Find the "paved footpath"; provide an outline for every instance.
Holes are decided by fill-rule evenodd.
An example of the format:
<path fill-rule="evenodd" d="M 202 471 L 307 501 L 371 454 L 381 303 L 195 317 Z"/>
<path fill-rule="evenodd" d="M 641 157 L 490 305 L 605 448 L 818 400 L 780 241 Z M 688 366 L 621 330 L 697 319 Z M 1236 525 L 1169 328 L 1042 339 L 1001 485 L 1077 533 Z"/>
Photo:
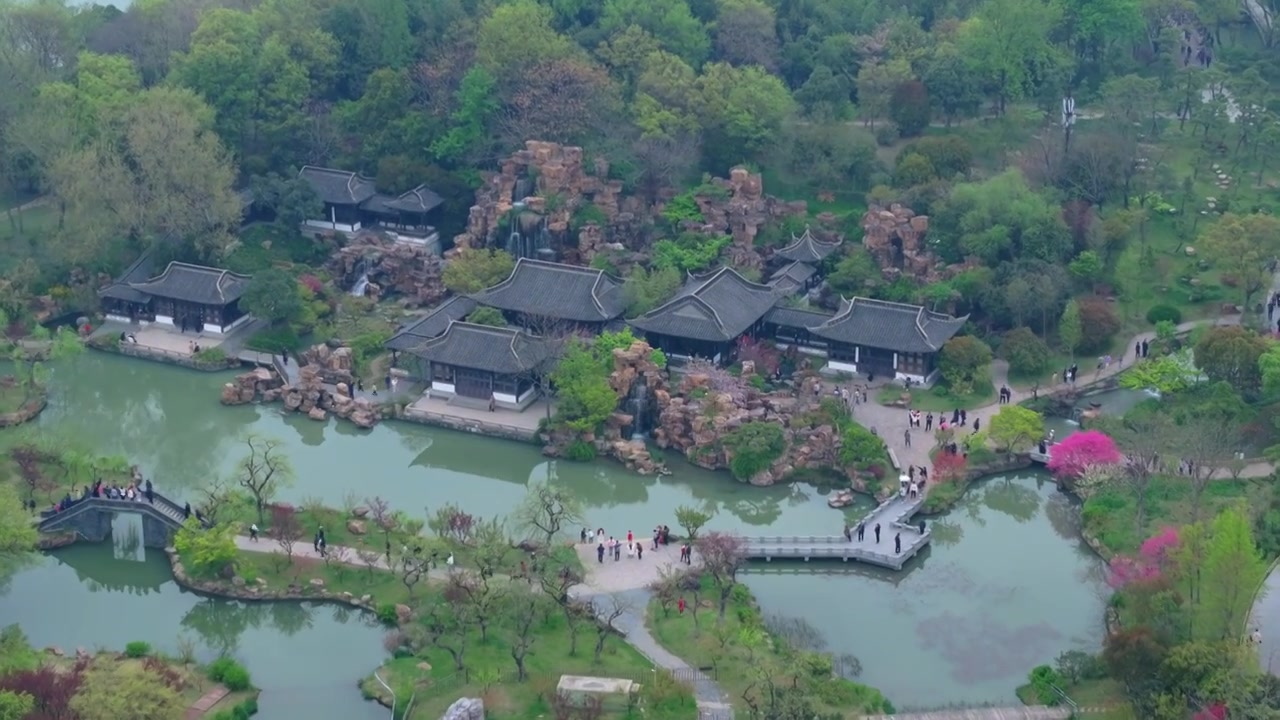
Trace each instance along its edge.
<path fill-rule="evenodd" d="M 197 700 L 187 709 L 184 716 L 184 720 L 197 720 L 205 716 L 207 712 L 227 695 L 229 694 L 229 689 L 221 685 L 216 685 Z"/>
<path fill-rule="evenodd" d="M 613 623 L 625 635 L 627 642 L 657 666 L 672 672 L 682 681 L 692 681 L 701 720 L 733 720 L 733 711 L 726 695 L 713 678 L 701 672 L 682 659 L 663 648 L 650 632 L 645 622 L 645 614 L 652 596 L 649 586 L 667 571 L 679 565 L 679 544 L 672 544 L 652 549 L 652 537 L 642 539 L 646 549 L 642 558 L 628 557 L 624 548 L 619 561 L 606 556 L 603 563 L 598 561 L 596 543 L 574 545 L 585 569 L 585 581 L 569 590 L 575 599 L 596 604 L 598 613 L 607 613 L 616 607 L 626 609 Z"/>
<path fill-rule="evenodd" d="M 913 429 L 911 446 L 907 446 L 903 432 L 908 428 L 907 409 L 882 405 L 874 401 L 853 406 L 853 417 L 864 426 L 873 427 L 893 451 L 904 471 L 908 465 L 933 467 L 928 453 L 935 447 L 934 437 L 921 428 Z M 1116 356 L 1110 367 L 1099 370 L 1095 369 L 1095 358 L 1081 357 L 1077 389 L 1084 389 L 1117 375 L 1134 362 L 1134 347 L 1143 340 L 1151 341 L 1156 338 L 1154 330 L 1137 334 L 1128 340 L 1122 355 Z M 968 425 L 961 432 L 971 429 L 974 419 L 981 419 L 981 427 L 988 427 L 991 419 L 1002 407 L 997 401 L 985 406 L 967 410 Z M 1227 326 L 1240 324 L 1241 316 L 1237 315 L 1211 320 L 1192 321 L 1180 324 L 1177 328 L 1180 334 L 1201 326 Z M 1008 366 L 1006 362 L 998 360 L 992 363 L 992 382 L 996 389 L 1007 384 Z M 1241 477 L 1255 477 L 1271 475 L 1272 465 L 1263 463 L 1250 466 Z M 1013 393 L 1010 404 L 1016 404 L 1032 398 L 1033 392 L 1010 387 Z M 1046 394 L 1060 388 L 1060 386 L 1040 388 Z M 926 492 L 933 485 L 929 482 L 926 486 Z"/>
<path fill-rule="evenodd" d="M 1261 668 L 1273 676 L 1280 677 L 1280 562 L 1273 564 L 1251 610 L 1249 623 L 1246 629 L 1246 637 L 1258 630 L 1262 637 L 1262 643 L 1257 648 Z"/>

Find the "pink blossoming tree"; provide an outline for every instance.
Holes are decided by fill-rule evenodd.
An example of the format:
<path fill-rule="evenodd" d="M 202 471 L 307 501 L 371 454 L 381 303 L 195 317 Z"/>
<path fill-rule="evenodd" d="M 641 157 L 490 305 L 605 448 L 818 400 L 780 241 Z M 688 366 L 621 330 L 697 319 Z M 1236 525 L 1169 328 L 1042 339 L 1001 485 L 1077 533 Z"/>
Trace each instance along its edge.
<path fill-rule="evenodd" d="M 1156 581 L 1164 577 L 1172 562 L 1172 554 L 1179 544 L 1180 540 L 1177 530 L 1172 527 L 1166 527 L 1143 543 L 1136 556 L 1117 555 L 1110 561 L 1108 583 L 1114 589 L 1120 589 L 1134 583 L 1144 583 Z"/>
<path fill-rule="evenodd" d="M 1094 430 L 1087 430 L 1070 435 L 1051 447 L 1048 469 L 1059 479 L 1077 479 L 1091 466 L 1117 465 L 1124 459 L 1115 443 L 1107 434 Z"/>

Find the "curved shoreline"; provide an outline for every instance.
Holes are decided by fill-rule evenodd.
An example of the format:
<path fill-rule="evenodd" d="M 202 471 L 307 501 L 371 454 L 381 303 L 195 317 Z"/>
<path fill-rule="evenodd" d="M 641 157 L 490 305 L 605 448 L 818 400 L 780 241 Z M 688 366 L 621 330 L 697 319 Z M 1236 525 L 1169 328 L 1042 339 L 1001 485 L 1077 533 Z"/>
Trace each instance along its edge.
<path fill-rule="evenodd" d="M 49 394 L 47 389 L 41 388 L 37 396 L 12 412 L 0 414 L 0 428 L 14 427 L 31 421 L 37 418 L 47 406 Z"/>

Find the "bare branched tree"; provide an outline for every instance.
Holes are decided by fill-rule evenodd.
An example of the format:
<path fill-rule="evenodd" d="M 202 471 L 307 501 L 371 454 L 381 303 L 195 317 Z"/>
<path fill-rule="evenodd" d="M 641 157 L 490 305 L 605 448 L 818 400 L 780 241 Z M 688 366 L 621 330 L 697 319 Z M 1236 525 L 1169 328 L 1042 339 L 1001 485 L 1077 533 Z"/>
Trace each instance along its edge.
<path fill-rule="evenodd" d="M 237 480 L 240 486 L 250 493 L 254 499 L 259 523 L 265 523 L 265 507 L 281 488 L 293 483 L 293 469 L 288 457 L 283 451 L 281 440 L 250 434 L 243 439 L 249 453 L 240 461 L 237 472 Z"/>
<path fill-rule="evenodd" d="M 291 565 L 295 545 L 304 536 L 304 530 L 297 517 L 296 511 L 292 506 L 278 504 L 272 506 L 272 518 L 269 530 L 269 535 L 281 549 L 285 558 L 284 566 Z"/>
<path fill-rule="evenodd" d="M 536 481 L 531 483 L 524 499 L 515 511 L 514 517 L 520 526 L 530 532 L 540 534 L 543 547 L 550 547 L 556 536 L 566 528 L 580 526 L 584 523 L 581 501 L 566 487 L 553 486 L 545 482 Z"/>
<path fill-rule="evenodd" d="M 618 621 L 634 608 L 631 602 L 622 595 L 612 595 L 605 597 L 598 597 L 592 600 L 592 606 L 597 622 L 597 637 L 594 652 L 594 661 L 599 664 L 607 638 L 611 635 L 626 635 L 617 626 Z"/>
<path fill-rule="evenodd" d="M 726 613 L 728 601 L 737 582 L 736 578 L 738 572 L 746 561 L 745 540 L 739 535 L 715 531 L 711 531 L 694 541 L 694 548 L 701 558 L 704 571 L 710 576 L 718 592 L 719 619 L 723 621 Z"/>

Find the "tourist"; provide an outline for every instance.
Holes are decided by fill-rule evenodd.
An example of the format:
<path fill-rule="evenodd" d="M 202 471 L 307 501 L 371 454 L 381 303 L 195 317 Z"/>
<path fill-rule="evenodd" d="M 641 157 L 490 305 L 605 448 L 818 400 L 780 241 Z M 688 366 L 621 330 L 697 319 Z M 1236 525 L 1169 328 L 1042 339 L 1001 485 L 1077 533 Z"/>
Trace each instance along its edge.
<path fill-rule="evenodd" d="M 661 541 L 664 546 L 669 544 L 670 530 L 669 526 L 664 524 L 662 527 L 662 534 Z"/>
<path fill-rule="evenodd" d="M 967 423 L 967 411 L 961 408 L 960 413 L 960 425 L 964 427 Z"/>
<path fill-rule="evenodd" d="M 911 447 L 911 437 L 909 429 L 904 431 L 904 440 L 906 447 Z"/>
<path fill-rule="evenodd" d="M 643 543 L 636 543 L 635 547 L 636 551 L 636 559 L 641 560 L 643 556 Z"/>
<path fill-rule="evenodd" d="M 901 554 L 901 538 L 900 533 L 896 533 L 894 541 L 895 545 L 895 554 Z"/>
<path fill-rule="evenodd" d="M 189 502 L 184 505 L 183 512 L 184 519 L 189 519 L 192 513 L 192 509 Z"/>
<path fill-rule="evenodd" d="M 973 427 L 973 433 L 976 434 L 980 431 L 980 423 L 981 419 L 976 417 Z"/>
<path fill-rule="evenodd" d="M 146 498 L 150 504 L 154 505 L 154 497 L 153 486 L 152 482 L 149 478 L 145 483 L 145 494 Z"/>
<path fill-rule="evenodd" d="M 322 535 L 322 531 L 318 530 L 313 537 L 313 548 L 317 553 L 319 550 L 320 542 Z"/>
<path fill-rule="evenodd" d="M 603 543 L 599 543 L 597 546 L 597 555 L 598 563 L 603 564 L 603 560 L 605 552 L 605 547 Z"/>
<path fill-rule="evenodd" d="M 933 413 L 929 412 L 926 416 L 925 421 L 925 429 L 930 432 L 932 431 L 933 423 Z"/>
<path fill-rule="evenodd" d="M 629 541 L 627 544 L 627 554 L 628 558 L 633 558 L 635 555 L 635 543 Z"/>
<path fill-rule="evenodd" d="M 488 404 L 488 412 L 496 412 L 496 400 L 495 396 L 491 393 Z"/>
<path fill-rule="evenodd" d="M 928 472 L 926 466 L 920 466 L 920 474 L 921 476 L 920 481 L 922 486 L 927 480 L 928 476 Z"/>
<path fill-rule="evenodd" d="M 633 543 L 634 541 L 634 536 L 632 531 L 628 530 L 627 533 L 627 541 L 629 545 Z"/>
<path fill-rule="evenodd" d="M 327 546 L 326 538 L 322 534 L 319 539 L 318 548 L 319 553 L 321 557 L 325 557 L 327 554 L 326 550 Z"/>
<path fill-rule="evenodd" d="M 256 523 L 252 523 L 249 529 L 250 531 L 250 540 L 254 542 L 258 542 L 259 529 Z"/>
<path fill-rule="evenodd" d="M 843 534 L 847 542 L 852 542 L 852 532 L 851 528 L 848 523 L 844 523 Z"/>
<path fill-rule="evenodd" d="M 680 597 L 678 601 L 678 613 L 682 615 L 684 611 L 686 606 L 686 602 L 684 598 Z"/>
<path fill-rule="evenodd" d="M 919 485 L 915 482 L 910 482 L 909 497 L 915 499 L 919 494 Z"/>
<path fill-rule="evenodd" d="M 621 542 L 616 540 L 613 541 L 614 558 L 615 562 L 620 561 L 621 557 Z"/>
<path fill-rule="evenodd" d="M 880 542 L 881 526 L 878 522 L 874 527 L 875 541 L 877 545 Z"/>
<path fill-rule="evenodd" d="M 954 409 L 951 417 L 950 424 L 953 426 L 960 424 L 960 411 L 957 407 L 956 409 Z"/>
<path fill-rule="evenodd" d="M 661 532 L 660 526 L 654 528 L 653 535 L 653 541 L 652 550 L 657 551 Z"/>
<path fill-rule="evenodd" d="M 603 543 L 605 535 L 603 528 L 598 528 L 596 532 L 596 540 Z"/>
<path fill-rule="evenodd" d="M 1147 358 L 1149 354 L 1149 343 L 1147 340 L 1143 340 L 1142 345 L 1142 357 Z M 1278 322 L 1278 326 L 1280 326 L 1280 322 Z"/>
<path fill-rule="evenodd" d="M 451 552 L 446 559 L 446 563 L 447 567 L 452 568 L 455 564 L 455 555 Z"/>
<path fill-rule="evenodd" d="M 922 519 L 919 523 L 919 530 L 922 535 L 926 533 L 926 522 Z"/>
<path fill-rule="evenodd" d="M 587 542 L 588 530 L 584 527 L 580 532 L 580 543 L 585 544 Z"/>
<path fill-rule="evenodd" d="M 857 540 L 858 542 L 862 542 L 864 540 L 865 532 L 865 521 L 861 521 L 858 525 L 856 530 Z"/>

